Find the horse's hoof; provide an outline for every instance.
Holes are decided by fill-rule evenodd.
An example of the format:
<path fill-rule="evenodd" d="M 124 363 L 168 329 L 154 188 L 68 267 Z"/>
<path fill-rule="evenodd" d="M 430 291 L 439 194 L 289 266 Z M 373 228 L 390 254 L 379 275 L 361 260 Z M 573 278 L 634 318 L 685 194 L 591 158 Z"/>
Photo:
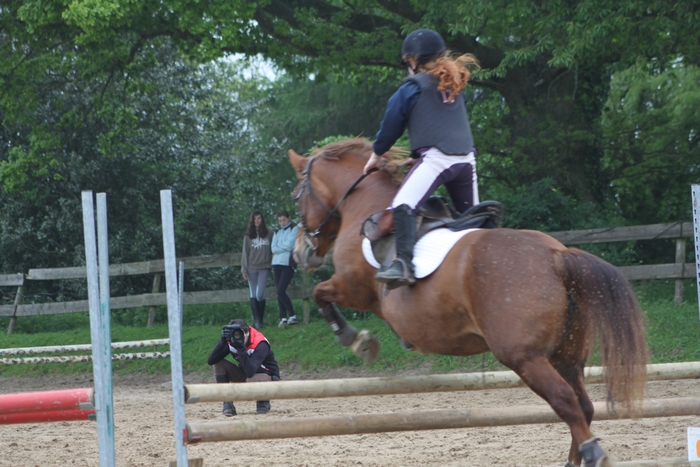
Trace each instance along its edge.
<path fill-rule="evenodd" d="M 591 438 L 591 439 L 581 444 L 579 448 L 583 460 L 582 467 L 610 467 L 614 464 L 612 462 L 604 451 L 598 444 L 599 438 Z"/>
<path fill-rule="evenodd" d="M 370 365 L 374 364 L 378 356 L 380 348 L 380 344 L 377 338 L 373 336 L 366 330 L 362 330 L 357 335 L 357 336 L 350 346 L 353 352 L 359 357 L 363 359 L 366 364 Z"/>

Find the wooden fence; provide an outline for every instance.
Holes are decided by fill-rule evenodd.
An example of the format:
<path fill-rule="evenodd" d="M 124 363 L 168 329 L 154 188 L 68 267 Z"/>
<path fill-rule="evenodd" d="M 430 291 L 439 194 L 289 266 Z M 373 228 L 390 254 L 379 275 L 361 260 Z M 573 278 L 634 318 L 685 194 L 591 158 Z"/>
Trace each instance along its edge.
<path fill-rule="evenodd" d="M 629 227 L 618 227 L 548 233 L 566 245 L 577 245 L 639 240 L 675 239 L 675 263 L 619 267 L 629 280 L 676 279 L 675 304 L 680 305 L 683 294 L 683 279 L 695 277 L 696 272 L 694 263 L 685 263 L 686 239 L 693 236 L 693 222 L 672 223 Z M 31 304 L 23 304 L 22 299 L 25 285 L 33 281 L 87 278 L 84 266 L 52 269 L 30 269 L 27 274 L 0 275 L 0 286 L 17 287 L 14 305 L 0 305 L 0 316 L 11 316 L 8 334 L 12 333 L 17 317 L 81 312 L 88 311 L 88 300 Z M 161 278 L 164 271 L 164 260 L 110 265 L 110 277 L 149 274 L 154 274 L 152 293 L 110 298 L 111 309 L 121 309 L 141 307 L 151 307 L 149 326 L 155 313 L 155 307 L 166 305 L 166 293 L 160 293 Z M 249 300 L 248 289 L 232 289 L 211 291 L 185 292 L 183 299 L 185 304 L 199 304 L 245 302 Z M 178 262 L 184 262 L 186 270 L 240 266 L 240 252 L 218 255 L 178 258 Z M 304 285 L 290 287 L 287 294 L 294 299 L 304 299 L 304 318 L 308 322 L 310 288 L 306 287 L 307 279 L 305 274 Z M 269 287 L 266 291 L 266 299 L 276 300 L 276 292 Z"/>

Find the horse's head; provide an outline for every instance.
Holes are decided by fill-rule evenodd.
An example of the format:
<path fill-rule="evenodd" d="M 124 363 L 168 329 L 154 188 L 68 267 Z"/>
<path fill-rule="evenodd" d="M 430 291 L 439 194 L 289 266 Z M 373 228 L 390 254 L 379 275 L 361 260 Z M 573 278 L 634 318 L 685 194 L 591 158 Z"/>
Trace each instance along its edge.
<path fill-rule="evenodd" d="M 298 238 L 293 251 L 294 258 L 305 271 L 313 271 L 321 267 L 325 261 L 325 256 L 332 246 L 340 226 L 340 215 L 330 207 L 333 192 L 324 181 L 325 177 L 321 176 L 324 169 L 321 162 L 316 164 L 312 182 L 311 170 L 314 163 L 314 157 L 304 158 L 292 150 L 288 150 L 288 154 L 290 162 L 297 172 L 298 183 L 293 195 L 299 210 L 301 219 Z"/>
<path fill-rule="evenodd" d="M 371 177 L 386 186 L 375 185 L 375 190 L 359 192 L 346 202 L 346 198 L 350 196 L 366 176 L 361 173 L 372 151 L 372 144 L 365 139 L 357 138 L 330 144 L 317 151 L 310 157 L 303 157 L 292 150 L 288 151 L 289 160 L 296 171 L 299 182 L 293 194 L 301 216 L 299 235 L 293 252 L 295 260 L 306 270 L 315 270 L 323 265 L 326 253 L 330 250 L 341 228 L 341 214 L 346 215 L 348 225 L 355 221 L 362 222 L 370 213 L 386 208 L 398 183 L 397 177 L 402 177 L 398 164 L 394 163 L 381 173 Z M 393 150 L 390 157 L 400 157 L 405 154 L 398 150 Z M 362 188 L 371 183 L 363 182 Z M 367 214 L 367 209 L 374 210 Z"/>

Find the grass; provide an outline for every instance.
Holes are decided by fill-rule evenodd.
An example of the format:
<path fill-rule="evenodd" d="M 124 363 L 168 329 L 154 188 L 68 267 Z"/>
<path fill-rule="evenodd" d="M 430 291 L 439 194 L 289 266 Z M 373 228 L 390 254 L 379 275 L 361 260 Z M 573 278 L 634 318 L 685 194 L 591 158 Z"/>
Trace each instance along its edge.
<path fill-rule="evenodd" d="M 647 335 L 652 362 L 656 363 L 700 360 L 700 328 L 695 283 L 689 279 L 685 284 L 685 300 L 679 308 L 673 304 L 674 281 L 655 280 L 636 284 L 635 288 L 641 305 L 647 315 Z M 272 344 L 274 352 L 283 372 L 305 373 L 322 373 L 328 369 L 354 367 L 361 369 L 363 362 L 349 350 L 338 345 L 324 320 L 313 310 L 310 324 L 276 328 L 276 302 L 269 302 L 267 306 L 266 325 L 262 330 Z M 490 353 L 471 357 L 425 356 L 405 351 L 400 345 L 397 338 L 385 323 L 370 313 L 344 311 L 350 322 L 359 329 L 367 329 L 379 338 L 382 347 L 379 359 L 371 371 L 381 375 L 406 370 L 416 370 L 427 373 L 461 372 L 504 369 Z M 250 312 L 242 304 L 186 306 L 183 321 L 183 368 L 186 373 L 210 374 L 210 369 L 206 362 L 209 353 L 219 339 L 221 326 L 232 318 L 248 318 Z M 90 343 L 89 323 L 86 312 L 68 315 L 25 317 L 18 319 L 17 332 L 11 336 L 0 334 L 0 348 L 79 344 Z M 168 337 L 165 308 L 158 311 L 156 326 L 149 328 L 144 327 L 148 309 L 118 310 L 113 313 L 112 341 L 144 340 Z M 69 363 L 65 364 L 0 365 L 0 376 L 38 376 L 50 374 L 83 374 L 92 372 L 92 363 Z M 114 373 L 119 375 L 135 373 L 166 374 L 170 372 L 170 359 L 142 360 L 113 362 Z M 0 318 L 0 327 L 7 328 L 9 318 Z M 137 349 L 142 352 L 166 349 L 166 347 Z M 302 310 L 302 302 L 295 302 L 295 309 Z M 127 353 L 134 350 L 123 350 L 118 353 Z"/>

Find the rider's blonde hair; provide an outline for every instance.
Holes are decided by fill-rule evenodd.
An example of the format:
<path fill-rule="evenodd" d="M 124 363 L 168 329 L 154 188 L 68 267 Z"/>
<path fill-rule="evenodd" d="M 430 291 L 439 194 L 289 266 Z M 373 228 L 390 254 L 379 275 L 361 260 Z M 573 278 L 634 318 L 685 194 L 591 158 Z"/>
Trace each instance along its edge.
<path fill-rule="evenodd" d="M 438 81 L 438 91 L 443 92 L 450 91 L 448 98 L 448 102 L 453 102 L 456 95 L 460 93 L 466 86 L 472 75 L 472 70 L 477 71 L 480 69 L 479 63 L 475 56 L 471 54 L 466 54 L 453 58 L 450 52 L 448 52 L 442 56 L 418 67 L 418 72 L 423 72 L 436 77 Z M 406 57 L 406 59 L 412 61 L 415 67 L 416 60 L 411 57 Z"/>

